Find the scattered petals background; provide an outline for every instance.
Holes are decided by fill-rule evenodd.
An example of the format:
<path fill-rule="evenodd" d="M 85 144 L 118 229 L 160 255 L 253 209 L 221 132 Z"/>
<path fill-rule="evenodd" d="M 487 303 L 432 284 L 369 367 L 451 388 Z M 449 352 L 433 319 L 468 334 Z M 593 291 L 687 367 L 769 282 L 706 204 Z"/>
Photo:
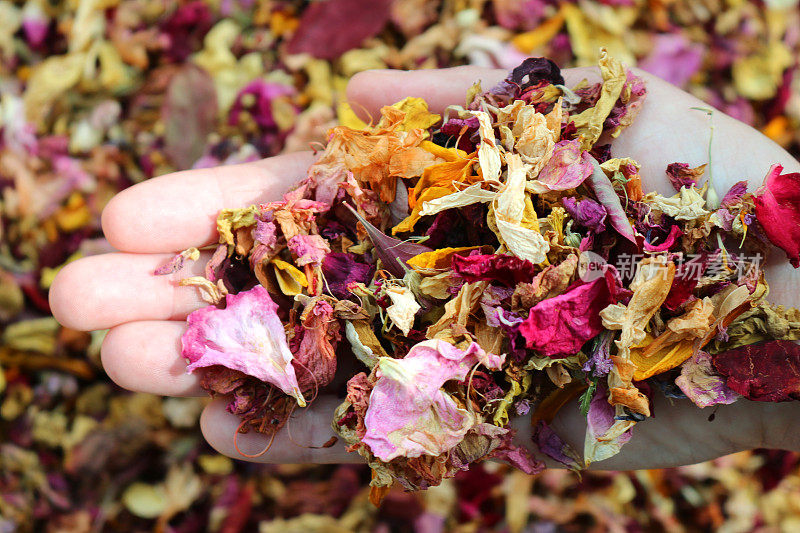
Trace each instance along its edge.
<path fill-rule="evenodd" d="M 658 264 L 632 281 L 619 271 L 581 282 L 577 255 L 587 240 L 612 231 L 637 249 L 665 253 L 676 243 L 698 238 L 679 229 L 703 217 L 739 237 L 755 219 L 785 260 L 798 264 L 798 175 L 772 168 L 761 190 L 720 192 L 720 208 L 705 206 L 693 184 L 703 184 L 704 170 L 678 162 L 666 170 L 677 194 L 648 199 L 663 217 L 647 227 L 625 215 L 626 203 L 642 201 L 636 162 L 591 149 L 604 131 L 613 136 L 631 124 L 646 93 L 644 85 L 619 65 L 637 66 L 691 92 L 713 107 L 756 127 L 796 156 L 800 155 L 800 11 L 796 1 L 759 3 L 602 1 L 424 0 L 230 1 L 85 0 L 66 2 L 0 0 L 0 509 L 2 531 L 258 531 L 705 530 L 792 530 L 796 525 L 800 459 L 791 453 L 755 450 L 688 467 L 621 473 L 547 469 L 534 478 L 517 468 L 539 471 L 536 461 L 510 446 L 499 426 L 478 419 L 452 386 L 480 364 L 472 382 L 485 396 L 502 395 L 485 376 L 534 347 L 554 384 L 572 367 L 610 378 L 586 404 L 593 434 L 619 430 L 615 442 L 592 449 L 597 459 L 632 438 L 613 409 L 640 414 L 646 404 L 635 384 L 647 373 L 672 372 L 677 389 L 699 405 L 726 404 L 743 397 L 771 401 L 798 398 L 796 376 L 783 376 L 777 360 L 762 361 L 749 376 L 735 371 L 752 360 L 751 343 L 778 342 L 774 352 L 797 364 L 796 345 L 775 339 L 773 327 L 797 339 L 797 317 L 758 307 L 741 315 L 764 327 L 729 326 L 726 338 L 709 338 L 719 316 L 736 308 L 741 296 L 733 286 L 683 306 L 695 287 L 684 269 Z M 216 270 L 193 279 L 211 306 L 190 319 L 192 364 L 210 390 L 235 393 L 230 409 L 253 416 L 256 398 L 244 392 L 253 377 L 270 382 L 286 394 L 285 414 L 309 401 L 335 376 L 337 347 L 358 332 L 332 326 L 344 310 L 333 302 L 368 284 L 377 271 L 361 250 L 346 250 L 333 224 L 317 235 L 314 221 L 344 189 L 366 222 L 384 216 L 369 208 L 407 193 L 408 205 L 379 238 L 366 224 L 364 237 L 383 241 L 381 260 L 401 280 L 409 270 L 427 272 L 419 304 L 406 284 L 385 284 L 380 302 L 388 330 L 416 341 L 416 357 L 380 360 L 347 390 L 355 403 L 372 387 L 404 406 L 389 418 L 365 411 L 366 441 L 383 460 L 400 453 L 450 450 L 463 438 L 496 442 L 495 459 L 440 478 L 418 493 L 419 478 L 389 489 L 378 508 L 370 502 L 371 470 L 365 465 L 262 465 L 233 461 L 212 451 L 196 428 L 205 399 L 160 397 L 123 391 L 105 376 L 98 356 L 105 331 L 83 333 L 58 325 L 49 313 L 47 293 L 57 270 L 71 260 L 111 251 L 100 230 L 100 212 L 115 192 L 168 171 L 241 163 L 338 142 L 349 148 L 345 162 L 324 152 L 313 174 L 316 202 L 295 194 L 262 210 L 226 210 L 217 222 L 222 241 L 259 264 L 270 294 L 306 298 L 324 278 L 331 296 L 304 300 L 295 335 L 276 349 L 274 365 L 261 367 L 251 358 L 257 347 L 276 342 L 285 319 L 260 284 L 246 293 L 231 259 L 215 254 Z M 407 99 L 375 118 L 368 131 L 344 102 L 345 82 L 358 71 L 380 68 L 423 69 L 466 64 L 518 70 L 493 91 L 509 126 L 495 135 L 489 116 L 473 109 L 446 117 L 459 143 L 445 148 L 420 134 L 441 120 L 417 99 Z M 596 65 L 601 46 L 602 91 L 575 91 L 593 105 L 574 110 L 574 131 L 562 140 L 561 116 L 548 107 L 506 109 L 526 75 L 561 85 L 557 67 Z M 434 303 L 459 299 L 432 327 L 440 339 L 454 339 L 465 330 L 458 317 L 469 305 L 512 340 L 512 350 L 492 353 L 479 330 L 475 344 L 422 345 L 414 320 Z M 485 248 L 445 244 L 441 228 L 454 207 L 467 214 L 491 213 L 475 234 L 508 250 L 487 262 Z M 524 192 L 553 195 L 574 226 L 550 237 Z M 632 378 L 608 356 L 612 341 L 602 336 L 581 362 L 567 357 L 604 329 L 616 332 L 613 353 L 627 353 L 641 374 Z M 547 330 L 542 319 L 556 302 L 565 314 L 607 309 L 597 321 Z M 558 461 L 575 464 L 558 436 L 543 423 L 538 441 Z M 264 317 L 257 331 L 231 328 L 254 318 L 237 316 L 236 300 L 253 301 Z M 445 371 L 411 391 L 407 377 L 446 357 L 453 367 Z M 655 338 L 641 321 L 662 305 L 675 311 Z M 171 276 L 201 256 L 191 248 L 158 269 Z M 223 352 L 238 364 L 215 374 L 204 371 Z M 411 231 L 429 233 L 428 242 L 393 246 Z M 283 237 L 293 260 L 271 254 Z M 496 194 L 479 184 L 488 180 L 506 186 Z M 673 280 L 669 291 L 652 279 L 664 274 Z M 381 423 L 404 427 L 386 439 Z M 428 274 L 452 265 L 453 277 Z M 423 390 L 424 406 L 408 400 Z M 416 187 L 397 187 L 417 175 Z"/>

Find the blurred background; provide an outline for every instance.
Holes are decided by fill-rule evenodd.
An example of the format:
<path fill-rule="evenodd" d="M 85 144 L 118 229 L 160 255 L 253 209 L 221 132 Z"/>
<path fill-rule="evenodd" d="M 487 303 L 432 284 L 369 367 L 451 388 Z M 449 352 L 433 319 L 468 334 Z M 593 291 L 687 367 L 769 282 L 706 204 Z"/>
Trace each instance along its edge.
<path fill-rule="evenodd" d="M 798 156 L 800 149 L 800 11 L 797 0 L 582 0 L 578 2 L 549 0 L 192 0 L 0 0 L 0 533 L 127 531 L 391 532 L 724 531 L 800 531 L 800 458 L 790 453 L 755 450 L 684 468 L 618 473 L 548 471 L 534 479 L 496 464 L 481 465 L 419 495 L 393 490 L 378 510 L 367 501 L 368 468 L 360 466 L 253 465 L 219 456 L 204 443 L 196 424 L 205 400 L 168 398 L 124 392 L 109 381 L 98 362 L 103 332 L 83 333 L 60 327 L 49 314 L 47 292 L 54 275 L 67 261 L 110 250 L 100 231 L 99 216 L 110 196 L 134 183 L 175 170 L 238 163 L 317 145 L 336 122 L 347 79 L 361 70 L 379 68 L 420 69 L 466 64 L 511 68 L 528 55 L 547 55 L 564 67 L 596 63 L 598 47 L 605 46 L 616 57 L 662 77 L 758 129 Z"/>

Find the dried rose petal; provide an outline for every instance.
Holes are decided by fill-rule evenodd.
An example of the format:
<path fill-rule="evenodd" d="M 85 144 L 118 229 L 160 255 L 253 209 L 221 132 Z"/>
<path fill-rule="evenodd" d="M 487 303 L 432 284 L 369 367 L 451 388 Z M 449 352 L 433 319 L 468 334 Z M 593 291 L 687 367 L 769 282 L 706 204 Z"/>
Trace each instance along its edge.
<path fill-rule="evenodd" d="M 541 452 L 569 468 L 575 470 L 580 469 L 580 464 L 574 450 L 543 420 L 539 420 L 534 432 L 533 438 Z"/>
<path fill-rule="evenodd" d="M 593 173 L 587 178 L 587 182 L 596 195 L 597 199 L 604 207 L 609 216 L 609 220 L 612 227 L 624 237 L 634 243 L 636 242 L 634 230 L 623 209 L 621 201 L 611 182 L 596 160 L 592 159 L 593 167 Z"/>
<path fill-rule="evenodd" d="M 437 456 L 448 451 L 458 444 L 478 420 L 471 412 L 458 406 L 453 398 L 440 388 L 449 380 L 464 380 L 473 365 L 480 362 L 489 369 L 500 369 L 505 357 L 487 353 L 474 342 L 465 350 L 461 350 L 442 340 L 427 340 L 415 345 L 403 359 L 381 357 L 378 364 L 377 381 L 372 391 L 365 419 L 366 431 L 363 442 L 368 445 L 374 455 L 384 461 L 389 461 L 397 457 L 418 457 L 422 455 Z"/>
<path fill-rule="evenodd" d="M 552 60 L 542 57 L 528 58 L 520 65 L 513 69 L 507 78 L 499 83 L 488 92 L 496 96 L 515 97 L 521 94 L 524 90 L 533 85 L 536 85 L 543 81 L 555 85 L 560 84 L 564 84 L 564 80 L 557 65 Z"/>
<path fill-rule="evenodd" d="M 565 293 L 542 301 L 531 309 L 528 317 L 519 325 L 519 330 L 527 342 L 527 347 L 538 351 L 543 355 L 550 357 L 575 355 L 584 344 L 604 329 L 599 314 L 602 309 L 616 301 L 617 280 L 609 268 L 604 276 L 587 283 L 580 281 L 576 283 Z"/>
<path fill-rule="evenodd" d="M 756 216 L 765 233 L 772 243 L 785 251 L 792 265 L 796 268 L 800 267 L 800 173 L 793 173 L 781 174 L 784 168 L 780 165 L 773 165 L 767 175 L 763 186 L 759 188 L 754 197 Z"/>
<path fill-rule="evenodd" d="M 584 447 L 584 461 L 587 466 L 591 463 L 603 460 L 616 455 L 624 444 L 630 441 L 632 434 L 630 430 L 634 422 L 615 419 L 615 408 L 609 403 L 608 394 L 604 386 L 599 386 L 592 398 L 587 416 L 587 426 Z"/>
<path fill-rule="evenodd" d="M 367 283 L 371 277 L 374 269 L 373 266 L 357 262 L 353 254 L 338 252 L 327 253 L 322 263 L 322 270 L 325 282 L 323 286 L 326 290 L 330 290 L 331 294 L 337 298 L 342 299 L 346 299 L 350 294 L 346 287 L 351 283 L 356 282 Z"/>
<path fill-rule="evenodd" d="M 226 309 L 209 306 L 193 312 L 187 317 L 187 329 L 182 337 L 182 355 L 190 362 L 186 369 L 190 373 L 198 368 L 220 365 L 239 371 L 274 385 L 287 394 L 296 398 L 300 406 L 305 406 L 305 401 L 300 391 L 292 362 L 293 356 L 288 345 L 284 328 L 276 312 L 278 307 L 263 287 L 257 284 L 252 290 L 226 295 Z"/>
<path fill-rule="evenodd" d="M 569 215 L 574 219 L 576 223 L 587 228 L 596 233 L 601 233 L 606 230 L 605 221 L 607 213 L 604 207 L 596 201 L 590 198 L 583 198 L 579 201 L 573 197 L 566 197 L 562 199 L 562 204 Z"/>
<path fill-rule="evenodd" d="M 746 194 L 748 182 L 743 180 L 735 183 L 724 196 L 720 203 L 720 207 L 725 208 L 734 206 L 740 202 L 744 194 Z"/>
<path fill-rule="evenodd" d="M 727 378 L 727 385 L 734 391 L 750 400 L 777 402 L 800 399 L 800 346 L 791 341 L 779 340 L 758 343 L 744 346 L 714 355 L 713 364 L 717 371 Z"/>
<path fill-rule="evenodd" d="M 655 244 L 650 243 L 645 240 L 643 244 L 645 250 L 652 252 L 661 252 L 669 250 L 684 233 L 683 232 L 678 225 L 673 225 L 670 229 L 670 231 L 663 243 Z"/>
<path fill-rule="evenodd" d="M 526 260 L 509 255 L 494 254 L 490 255 L 475 254 L 466 257 L 458 255 L 453 255 L 453 270 L 469 282 L 482 281 L 495 281 L 510 286 L 523 282 L 530 282 L 536 274 L 536 268 L 534 264 Z"/>
<path fill-rule="evenodd" d="M 549 191 L 558 191 L 576 188 L 593 172 L 592 158 L 588 153 L 581 150 L 581 144 L 579 140 L 562 140 L 556 144 L 551 157 L 544 166 L 535 180 L 528 183 L 527 187 L 534 187 L 534 192 L 541 193 Z"/>
<path fill-rule="evenodd" d="M 330 249 L 325 239 L 318 235 L 296 235 L 287 242 L 289 248 L 297 258 L 295 262 L 300 267 L 310 264 L 321 264 L 327 254 L 330 253 Z"/>
<path fill-rule="evenodd" d="M 707 165 L 704 164 L 693 168 L 687 163 L 682 163 L 676 162 L 668 165 L 666 169 L 667 176 L 674 189 L 678 192 L 684 187 L 689 187 L 696 186 L 703 175 Z"/>

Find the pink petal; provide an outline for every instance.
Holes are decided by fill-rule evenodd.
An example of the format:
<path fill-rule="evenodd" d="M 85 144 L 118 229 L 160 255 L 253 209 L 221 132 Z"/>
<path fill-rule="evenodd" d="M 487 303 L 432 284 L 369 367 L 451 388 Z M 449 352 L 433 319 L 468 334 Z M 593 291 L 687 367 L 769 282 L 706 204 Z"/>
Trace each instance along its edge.
<path fill-rule="evenodd" d="M 296 257 L 296 264 L 300 267 L 311 263 L 321 264 L 327 254 L 331 251 L 325 240 L 320 235 L 297 235 L 288 240 L 288 247 Z"/>
<path fill-rule="evenodd" d="M 474 342 L 463 351 L 442 340 L 428 340 L 415 345 L 403 359 L 381 358 L 376 375 L 378 379 L 371 393 L 365 420 L 366 432 L 363 441 L 380 460 L 389 461 L 397 457 L 418 457 L 424 454 L 437 456 L 455 447 L 477 421 L 475 417 L 457 405 L 450 395 L 441 390 L 442 385 L 451 379 L 464 380 L 472 367 L 479 362 L 488 368 L 499 369 L 504 360 L 504 356 L 488 354 Z"/>
<path fill-rule="evenodd" d="M 266 289 L 259 285 L 250 290 L 227 295 L 225 310 L 210 306 L 192 312 L 187 319 L 187 331 L 182 335 L 183 355 L 189 362 L 186 370 L 191 373 L 198 368 L 219 365 L 241 372 L 276 386 L 285 393 L 296 398 L 301 406 L 305 405 L 292 364 L 293 356 L 288 345 L 283 325 L 276 312 L 278 307 L 271 299 Z"/>
<path fill-rule="evenodd" d="M 601 332 L 603 328 L 599 313 L 606 306 L 616 302 L 617 281 L 610 267 L 605 275 L 588 283 L 581 282 L 575 283 L 566 293 L 542 301 L 530 309 L 528 318 L 520 324 L 519 330 L 526 340 L 527 347 L 539 351 L 542 355 L 551 357 L 575 355 L 586 342 Z"/>
<path fill-rule="evenodd" d="M 542 169 L 536 180 L 550 190 L 568 190 L 576 187 L 592 174 L 593 169 L 590 156 L 581 150 L 579 140 L 566 140 L 556 143 L 552 157 Z"/>

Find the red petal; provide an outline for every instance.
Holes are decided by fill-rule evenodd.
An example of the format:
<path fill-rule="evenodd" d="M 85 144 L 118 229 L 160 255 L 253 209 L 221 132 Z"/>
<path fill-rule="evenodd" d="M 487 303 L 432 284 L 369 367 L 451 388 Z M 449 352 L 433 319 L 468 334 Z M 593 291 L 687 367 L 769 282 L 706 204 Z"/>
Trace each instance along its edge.
<path fill-rule="evenodd" d="M 717 354 L 713 356 L 713 363 L 719 373 L 726 377 L 728 387 L 748 399 L 756 401 L 771 401 L 776 402 L 800 399 L 800 346 L 792 341 L 781 340 L 764 342 L 745 346 Z"/>
<path fill-rule="evenodd" d="M 317 58 L 332 60 L 349 50 L 357 47 L 366 39 L 375 35 L 383 28 L 389 19 L 392 0 L 329 0 L 314 2 L 304 11 L 297 31 L 288 45 L 288 52 L 294 54 L 306 52 Z"/>
<path fill-rule="evenodd" d="M 756 216 L 765 233 L 772 243 L 785 251 L 792 265 L 796 268 L 800 267 L 800 173 L 781 174 L 783 167 L 779 165 L 773 165 L 765 179 L 764 185 L 758 190 L 754 199 Z"/>

